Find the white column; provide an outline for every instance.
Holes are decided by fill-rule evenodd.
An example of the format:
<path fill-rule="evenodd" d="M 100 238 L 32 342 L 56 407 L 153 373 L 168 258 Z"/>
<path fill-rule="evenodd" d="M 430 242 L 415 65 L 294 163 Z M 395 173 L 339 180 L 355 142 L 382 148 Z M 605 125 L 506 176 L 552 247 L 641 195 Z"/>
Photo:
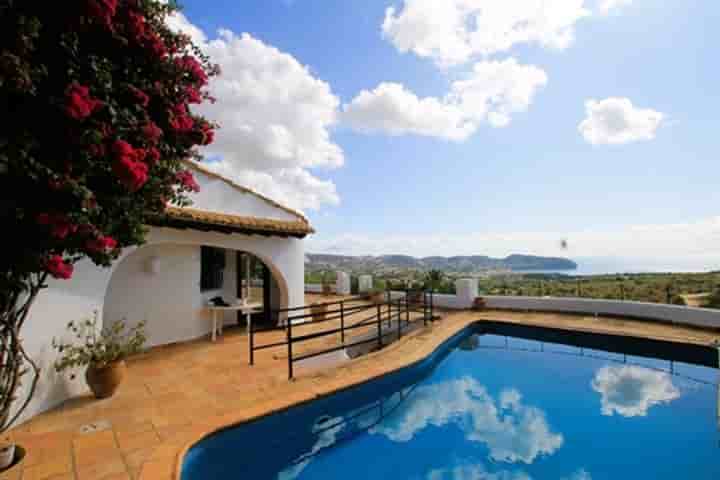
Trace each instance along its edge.
<path fill-rule="evenodd" d="M 460 304 L 465 308 L 469 308 L 473 303 L 479 292 L 478 285 L 478 280 L 473 278 L 466 278 L 456 280 L 456 295 Z"/>
<path fill-rule="evenodd" d="M 363 293 L 368 292 L 372 290 L 373 284 L 373 279 L 371 275 L 360 275 L 358 279 L 358 289 L 359 293 Z"/>
<path fill-rule="evenodd" d="M 336 288 L 336 293 L 339 295 L 349 295 L 351 292 L 350 276 L 347 273 L 338 271 L 337 273 Z"/>

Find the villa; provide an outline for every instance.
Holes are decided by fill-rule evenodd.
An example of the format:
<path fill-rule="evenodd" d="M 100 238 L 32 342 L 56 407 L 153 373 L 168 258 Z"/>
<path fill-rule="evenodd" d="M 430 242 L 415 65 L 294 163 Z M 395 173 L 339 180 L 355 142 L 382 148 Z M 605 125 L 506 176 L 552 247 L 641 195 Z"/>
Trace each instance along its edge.
<path fill-rule="evenodd" d="M 49 288 L 40 295 L 29 319 L 26 337 L 30 351 L 42 367 L 43 375 L 39 390 L 25 416 L 31 416 L 52 407 L 84 390 L 83 381 L 72 382 L 52 371 L 53 356 L 49 339 L 62 336 L 69 321 L 98 315 L 104 324 L 123 319 L 130 326 L 146 320 L 147 346 L 151 347 L 183 342 L 205 336 L 211 329 L 211 316 L 207 308 L 209 299 L 218 296 L 231 303 L 251 292 L 253 302 L 261 304 L 255 319 L 256 324 L 271 326 L 283 322 L 273 311 L 304 304 L 303 266 L 304 257 L 303 238 L 314 231 L 307 219 L 301 214 L 215 173 L 195 162 L 188 161 L 187 165 L 193 172 L 201 190 L 194 195 L 192 208 L 169 207 L 166 217 L 153 219 L 146 245 L 125 251 L 110 269 L 99 268 L 86 260 L 76 265 L 76 274 L 71 281 L 51 281 Z M 242 319 L 243 312 L 226 311 L 222 322 L 230 324 Z"/>

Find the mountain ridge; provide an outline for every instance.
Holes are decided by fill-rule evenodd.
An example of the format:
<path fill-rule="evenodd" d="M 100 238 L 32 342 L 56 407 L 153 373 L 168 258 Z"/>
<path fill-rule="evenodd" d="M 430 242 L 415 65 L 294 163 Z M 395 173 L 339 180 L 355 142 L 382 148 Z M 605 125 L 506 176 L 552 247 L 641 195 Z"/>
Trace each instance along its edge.
<path fill-rule="evenodd" d="M 506 269 L 515 271 L 522 270 L 574 270 L 578 267 L 577 263 L 567 258 L 517 254 L 512 254 L 502 258 L 496 258 L 484 255 L 454 256 L 447 257 L 441 256 L 415 257 L 407 255 L 394 254 L 375 256 L 358 256 L 327 254 L 306 254 L 306 264 L 313 268 L 333 268 L 370 271 L 385 268 L 399 268 L 423 270 L 435 269 L 444 271 L 469 272 L 498 269 Z"/>

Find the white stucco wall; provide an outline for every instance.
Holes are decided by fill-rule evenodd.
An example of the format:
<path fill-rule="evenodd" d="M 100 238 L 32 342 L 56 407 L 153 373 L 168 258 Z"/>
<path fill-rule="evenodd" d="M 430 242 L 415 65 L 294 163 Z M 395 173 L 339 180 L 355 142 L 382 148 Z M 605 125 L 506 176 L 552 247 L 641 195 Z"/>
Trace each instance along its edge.
<path fill-rule="evenodd" d="M 51 367 L 57 356 L 51 347 L 51 338 L 64 336 L 68 321 L 89 317 L 97 309 L 105 322 L 127 317 L 128 323 L 148 319 L 148 332 L 151 345 L 191 339 L 210 332 L 210 323 L 202 309 L 203 301 L 211 292 L 201 295 L 199 290 L 200 264 L 199 245 L 251 252 L 269 266 L 275 278 L 286 283 L 287 307 L 304 305 L 304 248 L 302 239 L 243 235 L 162 228 L 151 228 L 146 245 L 136 249 L 130 249 L 110 268 L 102 269 L 85 260 L 76 264 L 73 279 L 65 281 L 50 281 L 49 288 L 41 292 L 32 308 L 22 333 L 29 352 L 42 368 L 41 378 L 35 397 L 21 420 L 26 419 L 86 390 L 82 375 L 72 382 L 67 376 L 57 376 Z M 151 256 L 159 256 L 159 269 L 155 276 L 144 271 L 145 261 Z M 233 284 L 225 284 L 221 295 L 231 297 L 236 291 Z M 118 299 L 104 311 L 106 296 Z M 226 260 L 226 267 L 235 269 L 235 262 L 234 258 Z M 225 277 L 234 280 L 235 274 L 226 270 Z M 193 276 L 196 281 L 187 281 Z"/>
<path fill-rule="evenodd" d="M 200 192 L 193 195 L 193 204 L 190 208 L 246 216 L 251 216 L 281 220 L 297 221 L 298 217 L 289 212 L 274 206 L 256 195 L 249 193 L 244 193 L 220 179 L 194 169 L 193 174 L 200 187 Z"/>

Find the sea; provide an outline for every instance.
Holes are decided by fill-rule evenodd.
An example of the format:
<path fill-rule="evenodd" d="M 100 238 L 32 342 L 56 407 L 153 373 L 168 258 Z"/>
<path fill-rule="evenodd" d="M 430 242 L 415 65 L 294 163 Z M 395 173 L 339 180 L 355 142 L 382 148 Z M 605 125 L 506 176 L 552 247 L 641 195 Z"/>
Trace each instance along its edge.
<path fill-rule="evenodd" d="M 715 257 L 697 258 L 699 257 L 674 259 L 648 258 L 616 258 L 594 257 L 583 257 L 581 258 L 570 258 L 578 264 L 578 268 L 573 270 L 515 270 L 514 273 L 534 273 L 561 274 L 575 276 L 584 276 L 637 273 L 691 273 L 715 271 L 720 271 L 720 258 Z"/>

